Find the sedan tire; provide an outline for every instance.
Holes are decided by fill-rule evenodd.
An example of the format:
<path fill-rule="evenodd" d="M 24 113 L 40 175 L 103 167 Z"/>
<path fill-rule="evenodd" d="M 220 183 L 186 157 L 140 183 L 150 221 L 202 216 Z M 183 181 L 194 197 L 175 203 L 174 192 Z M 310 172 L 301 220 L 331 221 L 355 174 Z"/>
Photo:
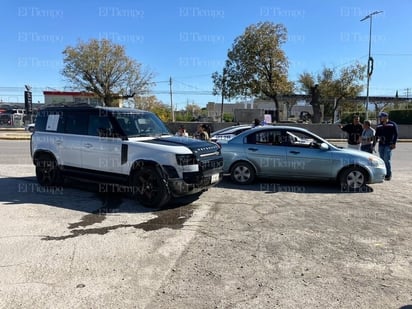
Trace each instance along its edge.
<path fill-rule="evenodd" d="M 360 167 L 356 166 L 351 167 L 347 168 L 340 174 L 340 180 L 341 188 L 344 190 L 356 190 L 362 188 L 366 185 L 368 175 L 367 174 L 365 170 Z"/>
<path fill-rule="evenodd" d="M 230 176 L 232 181 L 238 184 L 245 185 L 253 183 L 256 177 L 256 173 L 254 168 L 251 164 L 247 162 L 242 161 L 234 164 L 231 170 Z"/>

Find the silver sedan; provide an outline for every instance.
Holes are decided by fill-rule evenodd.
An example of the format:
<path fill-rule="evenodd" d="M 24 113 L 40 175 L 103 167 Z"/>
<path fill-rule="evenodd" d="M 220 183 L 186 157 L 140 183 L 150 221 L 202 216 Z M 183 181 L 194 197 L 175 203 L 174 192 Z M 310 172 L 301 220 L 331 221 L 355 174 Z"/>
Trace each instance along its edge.
<path fill-rule="evenodd" d="M 310 180 L 335 181 L 341 185 L 343 189 L 359 189 L 368 184 L 383 182 L 386 172 L 385 164 L 380 158 L 369 153 L 356 150 L 344 149 L 336 146 L 306 129 L 289 126 L 263 126 L 248 130 L 236 136 L 221 146 L 224 162 L 224 172 L 229 173 L 232 181 L 239 184 L 251 184 L 257 177 L 293 180 Z"/>
<path fill-rule="evenodd" d="M 218 143 L 227 141 L 239 134 L 253 127 L 252 125 L 235 125 L 237 126 L 233 126 L 229 127 L 213 132 L 210 139 L 213 142 L 218 142 Z"/>

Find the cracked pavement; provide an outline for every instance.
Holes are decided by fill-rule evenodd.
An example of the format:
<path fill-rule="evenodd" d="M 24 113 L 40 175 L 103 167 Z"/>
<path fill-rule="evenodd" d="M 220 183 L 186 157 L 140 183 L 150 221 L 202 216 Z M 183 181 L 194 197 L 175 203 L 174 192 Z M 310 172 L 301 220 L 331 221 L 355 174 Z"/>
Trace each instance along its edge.
<path fill-rule="evenodd" d="M 163 211 L 154 211 L 140 206 L 127 196 L 101 193 L 80 183 L 48 191 L 36 184 L 33 167 L 23 150 L 26 145 L 3 141 L 0 166 L 0 308 L 281 308 L 407 308 L 412 305 L 412 210 L 410 162 L 411 143 L 401 143 L 393 154 L 393 180 L 372 186 L 360 192 L 343 192 L 335 184 L 265 181 L 238 188 L 227 179 L 196 199 L 183 202 Z"/>

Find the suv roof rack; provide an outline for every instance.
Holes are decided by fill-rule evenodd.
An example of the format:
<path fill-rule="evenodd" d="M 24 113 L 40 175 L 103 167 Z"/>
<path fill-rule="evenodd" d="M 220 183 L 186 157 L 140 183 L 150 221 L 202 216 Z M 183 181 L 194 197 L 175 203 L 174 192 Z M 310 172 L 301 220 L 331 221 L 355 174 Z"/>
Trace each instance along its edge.
<path fill-rule="evenodd" d="M 63 102 L 61 103 L 56 103 L 44 104 L 43 108 L 52 107 L 94 107 L 92 108 L 99 107 L 105 107 L 102 105 L 92 104 L 86 103 L 68 102 Z"/>

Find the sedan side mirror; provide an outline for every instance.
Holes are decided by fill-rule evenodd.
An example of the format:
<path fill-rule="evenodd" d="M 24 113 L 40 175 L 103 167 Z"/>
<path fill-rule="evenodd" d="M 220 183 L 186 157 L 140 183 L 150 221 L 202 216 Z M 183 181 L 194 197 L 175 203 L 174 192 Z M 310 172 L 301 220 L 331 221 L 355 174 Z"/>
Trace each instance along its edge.
<path fill-rule="evenodd" d="M 329 148 L 329 146 L 325 143 L 321 143 L 320 145 L 320 149 L 323 150 L 328 150 Z"/>

